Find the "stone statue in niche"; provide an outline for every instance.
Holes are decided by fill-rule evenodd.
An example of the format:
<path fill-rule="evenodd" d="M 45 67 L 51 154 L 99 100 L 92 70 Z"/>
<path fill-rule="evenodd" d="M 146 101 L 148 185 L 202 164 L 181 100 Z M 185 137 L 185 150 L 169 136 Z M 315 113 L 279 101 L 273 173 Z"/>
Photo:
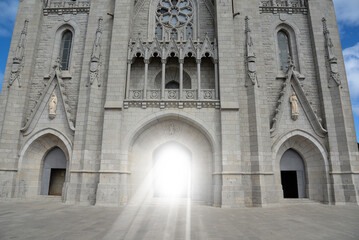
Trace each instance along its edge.
<path fill-rule="evenodd" d="M 99 80 L 101 61 L 101 45 L 102 29 L 102 25 L 103 19 L 101 16 L 98 21 L 98 28 L 96 32 L 96 39 L 95 39 L 92 53 L 91 57 L 90 68 L 90 80 L 88 85 L 92 85 L 94 81 L 97 81 L 99 87 L 101 86 L 100 79 Z"/>
<path fill-rule="evenodd" d="M 49 103 L 49 117 L 50 119 L 54 119 L 56 116 L 57 104 L 58 100 L 56 94 L 54 93 L 52 93 Z"/>
<path fill-rule="evenodd" d="M 24 63 L 24 55 L 26 36 L 27 36 L 28 20 L 25 20 L 24 27 L 21 33 L 19 41 L 16 49 L 15 52 L 11 69 L 11 73 L 9 82 L 8 87 L 11 87 L 13 83 L 17 80 L 18 82 L 18 86 L 21 87 L 20 76 Z"/>
<path fill-rule="evenodd" d="M 290 98 L 291 108 L 291 116 L 294 121 L 296 121 L 298 119 L 299 113 L 298 103 L 298 99 L 295 93 L 296 92 L 293 92 Z"/>
<path fill-rule="evenodd" d="M 330 78 L 338 85 L 336 86 L 341 86 L 341 81 L 339 72 L 338 67 L 338 61 L 336 56 L 334 53 L 334 46 L 332 42 L 332 40 L 330 36 L 330 33 L 327 27 L 327 23 L 325 18 L 322 19 L 323 25 L 323 31 L 325 39 L 327 52 L 328 64 L 329 62 Z M 329 85 L 330 87 L 330 82 Z"/>
<path fill-rule="evenodd" d="M 259 86 L 257 75 L 256 61 L 256 57 L 253 48 L 253 43 L 251 35 L 251 31 L 249 27 L 249 19 L 247 15 L 245 18 L 245 30 L 246 34 L 247 52 L 247 66 L 248 76 L 252 84 L 255 85 Z"/>

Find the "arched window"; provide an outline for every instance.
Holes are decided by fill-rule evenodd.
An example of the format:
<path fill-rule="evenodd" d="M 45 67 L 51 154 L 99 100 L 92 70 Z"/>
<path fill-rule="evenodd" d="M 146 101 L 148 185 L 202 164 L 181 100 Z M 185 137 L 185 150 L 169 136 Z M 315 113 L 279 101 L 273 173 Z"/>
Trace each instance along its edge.
<path fill-rule="evenodd" d="M 156 29 L 155 33 L 158 40 L 162 40 L 162 27 L 159 23 L 156 27 Z"/>
<path fill-rule="evenodd" d="M 174 38 L 172 39 L 178 40 L 178 34 L 176 29 L 172 29 L 171 34 L 171 39 Z"/>
<path fill-rule="evenodd" d="M 186 39 L 192 38 L 193 36 L 193 28 L 191 24 L 189 24 L 188 26 L 187 24 L 186 31 Z"/>
<path fill-rule="evenodd" d="M 289 70 L 288 69 L 288 63 L 289 57 L 293 60 L 291 51 L 290 46 L 290 40 L 288 34 L 284 31 L 282 30 L 278 32 L 278 44 L 279 54 L 280 70 L 285 71 Z"/>
<path fill-rule="evenodd" d="M 72 39 L 73 36 L 71 31 L 67 30 L 68 31 L 65 31 L 62 37 L 61 42 L 60 54 L 61 62 L 61 69 L 64 70 L 68 70 L 69 68 L 70 55 L 71 51 Z"/>
<path fill-rule="evenodd" d="M 177 81 L 171 80 L 173 81 L 168 82 L 165 87 L 167 89 L 179 89 L 179 83 Z"/>

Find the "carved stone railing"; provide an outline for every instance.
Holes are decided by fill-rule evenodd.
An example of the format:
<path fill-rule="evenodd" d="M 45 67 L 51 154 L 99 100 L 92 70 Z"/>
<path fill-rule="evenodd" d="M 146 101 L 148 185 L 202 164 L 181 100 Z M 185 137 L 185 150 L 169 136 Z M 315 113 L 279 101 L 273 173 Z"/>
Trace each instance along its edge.
<path fill-rule="evenodd" d="M 148 99 L 155 100 L 160 100 L 161 96 L 161 90 L 147 90 L 147 93 Z"/>
<path fill-rule="evenodd" d="M 166 89 L 165 92 L 165 99 L 171 100 L 175 100 L 179 99 L 179 90 L 173 89 Z"/>
<path fill-rule="evenodd" d="M 76 1 L 60 0 L 47 0 L 49 1 L 45 1 L 44 5 L 43 12 L 45 16 L 51 14 L 60 14 L 58 15 L 67 14 L 73 14 L 84 13 L 88 14 L 90 9 L 91 4 L 89 0 Z"/>
<path fill-rule="evenodd" d="M 143 90 L 130 90 L 130 93 L 129 98 L 134 100 L 138 100 L 143 99 Z"/>
<path fill-rule="evenodd" d="M 201 99 L 208 100 L 215 100 L 215 90 L 213 89 L 204 89 L 202 90 L 201 91 Z"/>
<path fill-rule="evenodd" d="M 161 89 L 153 89 L 147 90 L 146 94 L 146 98 L 144 98 L 144 90 L 140 89 L 131 89 L 129 92 L 129 98 L 125 99 L 124 104 L 124 108 L 135 107 L 140 107 L 144 108 L 151 107 L 161 107 L 159 108 L 174 107 L 180 108 L 189 107 L 193 107 L 200 108 L 204 107 L 219 108 L 220 102 L 215 95 L 215 89 L 202 89 L 200 92 L 200 98 L 198 98 L 198 89 L 182 89 L 182 98 L 180 98 L 180 89 L 165 89 L 163 97 L 162 99 Z"/>
<path fill-rule="evenodd" d="M 215 89 L 202 89 L 200 92 L 200 98 L 198 98 L 198 90 L 194 89 L 184 89 L 182 93 L 182 99 L 185 100 L 216 100 L 215 91 Z M 159 89 L 150 89 L 152 90 L 147 90 L 147 95 L 146 100 L 180 100 L 180 91 L 177 89 L 165 89 L 163 98 L 161 98 L 161 90 Z M 144 99 L 143 89 L 131 89 L 129 92 L 129 100 L 140 100 Z"/>
<path fill-rule="evenodd" d="M 308 11 L 307 6 L 307 0 L 261 0 L 260 3 L 260 12 L 263 13 L 274 13 L 272 14 L 281 13 L 286 13 L 291 14 L 298 13 L 307 14 Z"/>
<path fill-rule="evenodd" d="M 183 95 L 186 100 L 194 100 L 198 98 L 197 95 L 197 90 L 193 90 L 191 89 L 189 90 L 183 90 Z"/>

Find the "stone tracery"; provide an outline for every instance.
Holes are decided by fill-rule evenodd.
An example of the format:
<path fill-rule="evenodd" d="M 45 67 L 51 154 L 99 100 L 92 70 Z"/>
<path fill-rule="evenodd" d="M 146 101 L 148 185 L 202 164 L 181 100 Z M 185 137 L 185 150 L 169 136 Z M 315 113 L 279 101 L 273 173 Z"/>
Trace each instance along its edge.
<path fill-rule="evenodd" d="M 193 36 L 193 27 L 192 29 L 193 21 L 193 5 L 191 0 L 161 0 L 158 5 L 156 12 L 156 34 L 157 38 L 161 40 L 164 38 L 173 38 L 178 40 L 178 36 L 188 39 L 188 38 Z"/>

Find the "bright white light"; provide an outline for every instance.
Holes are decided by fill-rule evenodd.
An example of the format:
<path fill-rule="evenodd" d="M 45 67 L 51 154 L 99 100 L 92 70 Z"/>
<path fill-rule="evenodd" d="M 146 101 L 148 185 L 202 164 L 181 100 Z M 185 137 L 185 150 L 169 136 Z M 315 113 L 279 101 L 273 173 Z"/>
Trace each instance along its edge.
<path fill-rule="evenodd" d="M 154 171 L 155 175 L 155 192 L 157 196 L 164 197 L 185 197 L 189 196 L 190 178 L 191 174 L 190 173 L 190 157 L 188 153 L 175 144 L 172 144 L 160 150 L 160 151 L 156 157 L 155 163 L 156 163 Z"/>

